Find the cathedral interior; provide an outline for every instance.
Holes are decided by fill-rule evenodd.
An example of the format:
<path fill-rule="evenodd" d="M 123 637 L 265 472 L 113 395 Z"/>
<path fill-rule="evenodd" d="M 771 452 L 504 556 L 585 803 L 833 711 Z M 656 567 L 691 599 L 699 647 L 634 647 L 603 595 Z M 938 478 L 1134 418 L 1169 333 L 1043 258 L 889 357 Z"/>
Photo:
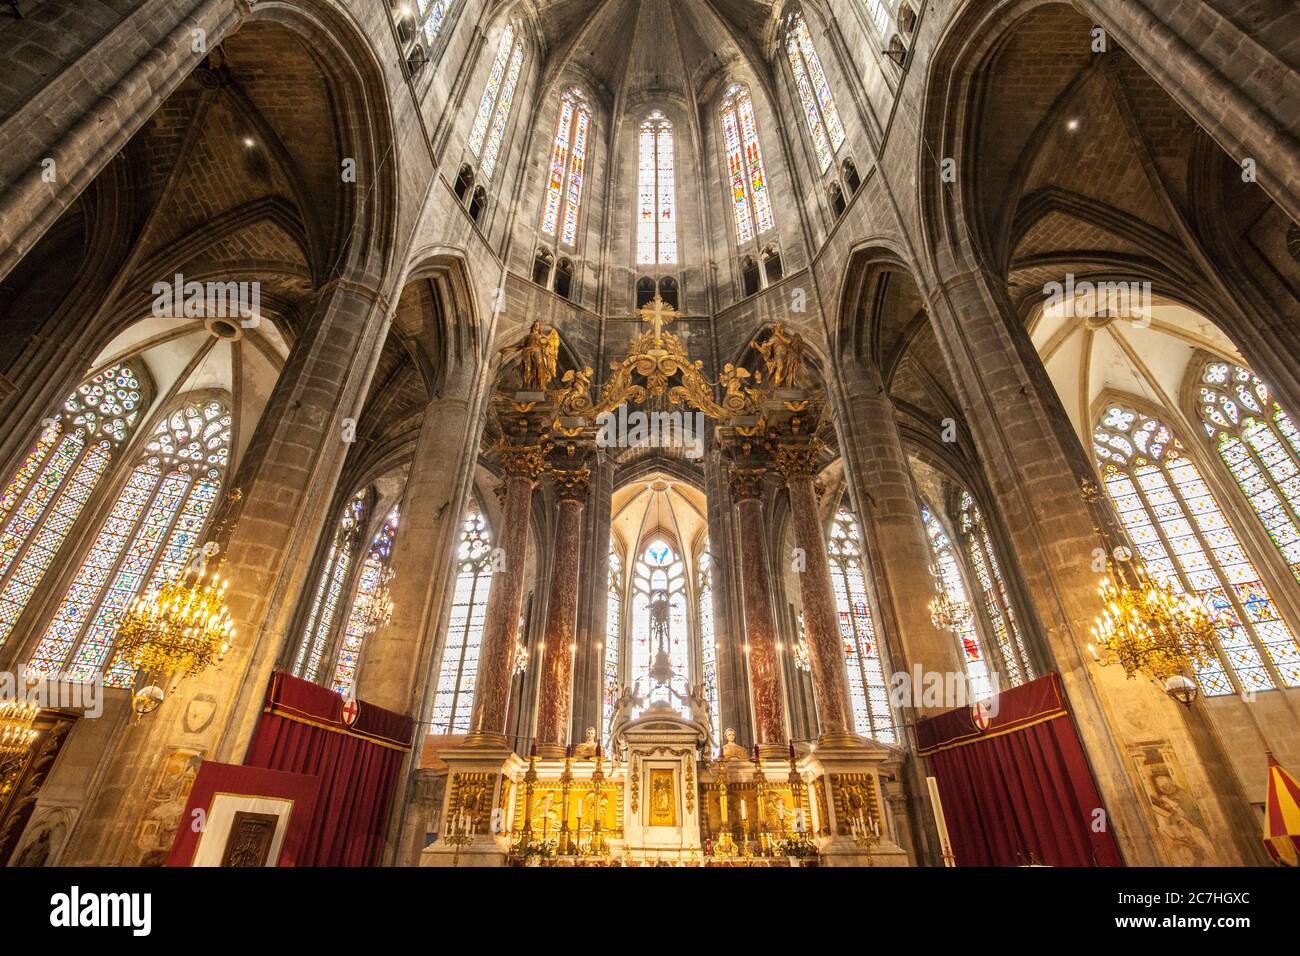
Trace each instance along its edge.
<path fill-rule="evenodd" d="M 1300 406 L 1300 6 L 1280 0 L 20 0 L 0 6 L 0 865 L 159 866 L 1267 866 L 1300 863 Z"/>

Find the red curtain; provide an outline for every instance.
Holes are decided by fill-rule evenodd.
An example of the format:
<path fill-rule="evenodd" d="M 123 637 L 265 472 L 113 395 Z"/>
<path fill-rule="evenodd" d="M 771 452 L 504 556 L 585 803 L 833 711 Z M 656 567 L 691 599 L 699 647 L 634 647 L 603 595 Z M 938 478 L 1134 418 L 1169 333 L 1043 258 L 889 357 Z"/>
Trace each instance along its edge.
<path fill-rule="evenodd" d="M 1000 693 L 995 716 L 974 708 L 962 708 L 917 722 L 918 753 L 926 758 L 937 783 L 953 852 L 958 866 L 1016 866 L 1034 863 L 1055 866 L 1119 866 L 1123 863 L 1108 825 L 1097 831 L 1101 801 L 1069 713 L 1057 674 Z"/>
<path fill-rule="evenodd" d="M 358 702 L 359 712 L 351 726 L 342 719 L 344 702 L 336 691 L 278 672 L 272 677 L 263 713 L 244 762 L 248 766 L 320 776 L 321 790 L 298 866 L 375 866 L 382 850 L 391 801 L 404 755 L 411 748 L 415 723 L 410 717 Z"/>

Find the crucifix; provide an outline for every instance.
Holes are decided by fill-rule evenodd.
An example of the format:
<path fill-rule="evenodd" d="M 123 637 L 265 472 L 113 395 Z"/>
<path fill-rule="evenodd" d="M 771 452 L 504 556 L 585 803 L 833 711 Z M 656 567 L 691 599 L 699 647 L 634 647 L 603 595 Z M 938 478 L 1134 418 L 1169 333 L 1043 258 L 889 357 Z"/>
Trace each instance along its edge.
<path fill-rule="evenodd" d="M 656 345 L 661 345 L 663 337 L 663 327 L 679 317 L 680 313 L 656 295 L 651 301 L 640 310 L 642 320 L 650 324 Z"/>

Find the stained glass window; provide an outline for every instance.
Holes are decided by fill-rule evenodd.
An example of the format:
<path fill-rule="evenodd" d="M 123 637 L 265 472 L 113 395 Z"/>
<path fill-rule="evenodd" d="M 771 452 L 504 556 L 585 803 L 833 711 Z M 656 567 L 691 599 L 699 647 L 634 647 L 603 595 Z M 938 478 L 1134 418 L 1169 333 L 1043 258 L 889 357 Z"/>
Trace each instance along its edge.
<path fill-rule="evenodd" d="M 435 694 L 431 730 L 435 734 L 467 733 L 469 729 L 479 654 L 492 574 L 492 546 L 486 522 L 477 504 L 473 502 L 463 524 L 457 555 L 458 569 L 445 645 L 441 656 Z"/>
<path fill-rule="evenodd" d="M 497 164 L 516 88 L 520 77 L 524 56 L 522 32 L 515 23 L 509 23 L 503 32 L 494 63 L 482 96 L 469 141 L 469 148 L 476 157 L 480 157 L 480 166 L 485 180 L 490 180 Z"/>
<path fill-rule="evenodd" d="M 573 246 L 576 241 L 577 221 L 581 202 L 586 152 L 590 129 L 591 113 L 585 96 L 578 89 L 571 89 L 562 98 L 559 112 L 542 215 L 542 231 L 554 237 L 560 229 L 559 238 L 565 245 Z"/>
<path fill-rule="evenodd" d="M 374 603 L 385 583 L 388 564 L 398 527 L 399 508 L 394 507 L 372 540 L 360 570 L 353 602 L 343 632 L 331 687 L 346 698 L 351 693 L 355 683 L 358 664 L 363 642 L 374 626 Z"/>
<path fill-rule="evenodd" d="M 721 113 L 727 161 L 728 184 L 731 196 L 738 241 L 744 243 L 753 240 L 755 236 L 771 230 L 775 225 L 757 130 L 752 99 L 748 89 L 735 83 L 728 90 L 721 107 Z"/>
<path fill-rule="evenodd" d="M 858 734 L 889 743 L 895 743 L 897 739 L 889 700 L 882 653 L 877 639 L 867 585 L 866 560 L 861 536 L 855 517 L 845 509 L 840 509 L 834 517 L 828 537 L 828 555 L 836 601 L 840 635 L 844 644 L 855 727 Z"/>
<path fill-rule="evenodd" d="M 884 37 L 890 34 L 893 24 L 893 17 L 890 4 L 885 0 L 865 0 L 866 8 L 878 32 Z"/>
<path fill-rule="evenodd" d="M 5 487 L 0 502 L 0 646 L 5 643 L 114 455 L 129 437 L 141 416 L 141 383 L 130 366 L 118 364 L 98 372 L 81 385 L 65 400 L 57 414 L 46 421 L 36 442 Z"/>
<path fill-rule="evenodd" d="M 973 572 L 983 596 L 983 604 L 991 630 L 1000 650 L 1005 670 L 1004 675 L 1009 686 L 1016 686 L 1035 677 L 1019 626 L 1007 592 L 1006 586 L 985 520 L 969 493 L 962 491 L 959 503 L 962 531 Z"/>
<path fill-rule="evenodd" d="M 673 125 L 661 111 L 652 111 L 640 128 L 637 245 L 637 264 L 642 265 L 671 264 L 677 261 L 673 140 Z"/>
<path fill-rule="evenodd" d="M 699 610 L 698 623 L 701 654 L 701 679 L 710 714 L 713 732 L 717 734 L 720 728 L 720 699 L 718 683 L 718 649 L 715 636 L 713 599 L 711 587 L 711 555 L 706 549 L 699 557 L 697 563 L 698 586 L 697 597 Z"/>
<path fill-rule="evenodd" d="M 828 82 L 814 47 L 806 22 L 800 12 L 795 12 L 790 19 L 786 36 L 786 50 L 818 163 L 822 174 L 829 169 L 833 157 L 845 140 L 845 130 L 834 103 Z"/>
<path fill-rule="evenodd" d="M 63 676 L 72 681 L 89 681 L 108 667 L 117 631 L 132 601 L 147 588 L 155 589 L 189 562 L 204 524 L 210 515 L 228 463 L 232 415 L 223 401 L 188 402 L 161 418 L 146 442 L 141 461 L 133 468 L 58 607 L 27 667 L 30 674 Z M 111 686 L 129 686 L 135 674 L 128 667 L 112 665 L 104 679 Z"/>
<path fill-rule="evenodd" d="M 1300 648 L 1254 565 L 1184 446 L 1166 424 L 1131 407 L 1110 405 L 1094 429 L 1094 448 L 1105 486 L 1133 544 L 1151 572 L 1182 590 L 1197 594 L 1223 615 L 1218 634 L 1222 660 L 1198 666 L 1198 677 L 1206 695 L 1234 694 L 1233 676 L 1244 690 L 1266 690 L 1279 685 L 1300 686 Z"/>
<path fill-rule="evenodd" d="M 957 554 L 943 525 L 924 503 L 921 507 L 921 515 L 927 531 L 938 575 L 938 582 L 951 602 L 971 607 Z M 992 694 L 989 664 L 980 635 L 975 614 L 968 614 L 956 633 L 962 652 L 970 695 L 975 699 L 984 699 Z"/>
<path fill-rule="evenodd" d="M 453 7 L 455 0 L 417 0 L 417 25 L 426 43 L 432 44 L 440 33 L 448 15 Z"/>
<path fill-rule="evenodd" d="M 1198 393 L 1198 412 L 1206 433 L 1295 576 L 1300 581 L 1300 434 L 1289 415 L 1272 399 L 1266 386 L 1246 368 L 1224 362 L 1211 362 L 1201 371 Z"/>
<path fill-rule="evenodd" d="M 633 566 L 631 613 L 631 657 L 628 680 L 640 684 L 638 693 L 646 704 L 662 701 L 674 707 L 686 717 L 690 712 L 675 695 L 687 693 L 690 670 L 690 657 L 688 633 L 687 588 L 685 564 L 671 545 L 657 537 L 644 550 Z M 668 617 L 667 654 L 675 676 L 671 686 L 655 685 L 650 673 L 657 649 L 651 637 L 650 618 L 651 597 L 661 592 L 667 597 L 669 609 Z"/>
<path fill-rule="evenodd" d="M 609 575 L 607 595 L 606 633 L 604 647 L 604 677 L 602 697 L 602 738 L 607 731 L 612 719 L 621 679 L 620 669 L 622 634 L 622 590 L 623 584 L 622 561 L 611 539 L 609 558 Z"/>
<path fill-rule="evenodd" d="M 317 585 L 294 667 L 294 674 L 310 681 L 317 679 L 343 593 L 365 513 L 366 491 L 360 490 L 347 502 L 334 533 L 334 537 Z"/>

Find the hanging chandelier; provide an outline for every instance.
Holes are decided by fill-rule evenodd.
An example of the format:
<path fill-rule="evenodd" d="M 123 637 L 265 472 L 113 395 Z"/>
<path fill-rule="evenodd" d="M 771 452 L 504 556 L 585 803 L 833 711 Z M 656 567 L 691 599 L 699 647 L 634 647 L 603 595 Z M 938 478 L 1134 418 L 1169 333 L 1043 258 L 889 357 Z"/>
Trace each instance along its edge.
<path fill-rule="evenodd" d="M 1217 658 L 1216 631 L 1219 615 L 1203 601 L 1175 588 L 1170 580 L 1153 578 L 1141 563 L 1134 563 L 1132 576 L 1117 574 L 1112 564 L 1100 580 L 1098 590 L 1103 602 L 1102 613 L 1096 618 L 1092 631 L 1094 643 L 1088 646 L 1100 664 L 1119 663 L 1129 678 L 1140 671 L 1184 704 L 1195 697 L 1195 685 L 1187 675 L 1195 673 L 1195 665 L 1209 663 Z M 1185 692 L 1189 683 L 1193 693 Z"/>
<path fill-rule="evenodd" d="M 939 593 L 929 603 L 932 623 L 936 629 L 955 633 L 964 630 L 970 622 L 972 614 L 969 602 L 954 600 L 946 593 Z"/>
<path fill-rule="evenodd" d="M 0 701 L 0 773 L 7 774 L 12 765 L 20 765 L 38 735 L 38 731 L 32 726 L 41 709 L 36 704 L 22 700 Z"/>
<path fill-rule="evenodd" d="M 390 623 L 394 608 L 390 587 L 395 572 L 390 568 L 385 566 L 379 573 L 376 585 L 372 592 L 364 598 L 365 604 L 363 608 L 363 626 L 366 633 L 371 634 Z"/>
<path fill-rule="evenodd" d="M 199 674 L 223 658 L 235 634 L 234 622 L 224 600 L 229 581 L 220 579 L 216 570 L 208 574 L 202 563 L 165 582 L 156 592 L 144 594 L 134 601 L 118 631 L 117 658 L 145 678 L 148 685 L 136 694 L 135 705 L 137 715 L 152 712 L 166 695 L 158 683 L 170 676 L 178 680 Z M 203 550 L 204 557 L 211 557 L 220 549 L 210 542 Z"/>

